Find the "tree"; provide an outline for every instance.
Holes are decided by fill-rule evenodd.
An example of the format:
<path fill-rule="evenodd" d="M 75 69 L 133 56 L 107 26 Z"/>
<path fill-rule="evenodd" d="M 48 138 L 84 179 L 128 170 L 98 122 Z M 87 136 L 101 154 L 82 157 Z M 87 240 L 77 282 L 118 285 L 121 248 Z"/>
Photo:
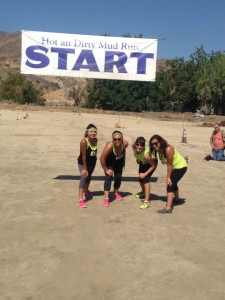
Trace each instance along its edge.
<path fill-rule="evenodd" d="M 199 106 L 197 97 L 195 91 L 194 77 L 195 71 L 195 66 L 191 61 L 186 62 L 183 58 L 178 58 L 180 59 L 176 59 L 168 61 L 168 70 L 166 73 L 167 80 L 167 84 L 171 90 L 168 90 L 168 94 L 169 100 L 174 111 L 178 111 L 180 112 L 187 111 L 191 111 L 195 110 Z"/>
<path fill-rule="evenodd" d="M 205 108 L 205 113 L 209 112 L 213 108 L 215 113 L 220 114 L 225 114 L 225 57 L 224 53 L 218 52 L 207 54 L 202 46 L 196 49 L 194 53 L 190 55 L 190 59 L 186 62 L 183 58 L 179 58 L 172 60 L 167 60 L 166 65 L 156 72 L 156 82 L 121 81 L 115 80 L 89 80 L 87 87 L 88 94 L 86 100 L 87 107 L 92 108 L 97 108 L 122 111 L 140 111 L 144 110 L 159 111 L 176 111 L 183 112 L 187 111 L 194 112 L 198 108 L 202 109 Z M 131 36 L 127 32 L 124 36 Z"/>
<path fill-rule="evenodd" d="M 195 81 L 196 83 L 196 92 L 200 101 L 202 106 L 209 111 L 213 108 L 214 112 L 220 114 L 225 114 L 225 55 L 221 52 L 212 52 L 211 54 L 207 54 L 201 46 L 201 48 L 196 50 L 196 51 L 191 57 L 193 62 L 196 63 Z"/>
<path fill-rule="evenodd" d="M 3 80 L 0 86 L 0 97 L 1 101 L 11 101 L 16 102 L 21 104 L 30 103 L 34 103 L 42 105 L 44 104 L 44 100 L 41 99 L 41 95 L 40 91 L 35 88 L 32 83 L 32 82 L 26 79 L 25 75 L 24 75 L 17 73 L 12 73 L 14 74 L 9 74 L 7 78 Z"/>

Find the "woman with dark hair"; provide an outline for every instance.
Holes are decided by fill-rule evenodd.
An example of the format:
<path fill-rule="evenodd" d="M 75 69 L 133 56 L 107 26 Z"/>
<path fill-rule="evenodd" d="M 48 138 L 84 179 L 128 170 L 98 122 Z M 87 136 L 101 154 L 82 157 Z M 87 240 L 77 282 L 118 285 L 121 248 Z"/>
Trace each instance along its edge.
<path fill-rule="evenodd" d="M 108 208 L 109 204 L 109 194 L 111 187 L 113 176 L 114 174 L 114 193 L 115 199 L 120 200 L 124 200 L 119 192 L 119 189 L 121 185 L 122 171 L 125 165 L 125 153 L 128 146 L 128 142 L 123 139 L 123 134 L 117 130 L 112 133 L 112 141 L 107 142 L 105 147 L 102 152 L 100 157 L 100 161 L 103 169 L 105 173 L 104 190 L 104 198 L 103 205 Z"/>
<path fill-rule="evenodd" d="M 138 137 L 135 142 L 132 146 L 136 160 L 136 161 L 139 165 L 139 181 L 141 188 L 141 192 L 140 192 L 136 194 L 136 198 L 142 199 L 143 198 L 145 199 L 143 203 L 140 207 L 140 209 L 145 209 L 149 208 L 151 204 L 150 199 L 150 178 L 151 176 L 154 172 L 157 166 L 157 159 L 155 153 L 151 152 L 149 148 L 145 146 L 145 141 L 144 137 Z"/>
<path fill-rule="evenodd" d="M 78 158 L 78 167 L 80 171 L 80 175 L 81 177 L 79 185 L 79 198 L 78 202 L 80 207 L 84 208 L 88 207 L 86 205 L 85 197 L 84 196 L 88 197 L 92 197 L 92 193 L 89 191 L 89 187 L 91 179 L 91 176 L 95 168 L 97 159 L 97 143 L 98 141 L 96 137 L 97 133 L 97 129 L 95 125 L 91 124 L 89 124 L 86 129 L 84 136 L 84 137 L 80 142 L 80 154 Z"/>
<path fill-rule="evenodd" d="M 153 135 L 150 140 L 149 144 L 154 150 L 158 152 L 160 159 L 162 163 L 167 165 L 166 187 L 167 189 L 167 201 L 166 208 L 158 211 L 160 213 L 172 213 L 173 207 L 173 201 L 178 202 L 179 200 L 179 191 L 177 183 L 183 176 L 187 170 L 187 163 L 184 157 L 181 156 L 173 146 L 169 145 L 167 141 L 158 135 Z"/>

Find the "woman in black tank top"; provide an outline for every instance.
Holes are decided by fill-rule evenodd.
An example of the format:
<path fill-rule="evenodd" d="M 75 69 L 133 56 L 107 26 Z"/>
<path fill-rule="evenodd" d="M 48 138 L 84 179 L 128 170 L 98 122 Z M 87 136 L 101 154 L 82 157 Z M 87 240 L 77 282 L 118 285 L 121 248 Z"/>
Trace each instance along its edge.
<path fill-rule="evenodd" d="M 86 129 L 85 135 L 85 138 L 81 140 L 80 145 L 80 154 L 77 160 L 78 160 L 78 169 L 79 167 L 81 177 L 79 185 L 79 198 L 78 202 L 80 206 L 80 207 L 84 208 L 88 207 L 86 205 L 85 196 L 88 197 L 92 197 L 92 195 L 88 188 L 89 188 L 90 183 L 91 179 L 91 176 L 95 168 L 96 163 L 97 159 L 97 139 L 96 137 L 97 133 L 97 129 L 95 125 L 91 124 L 89 124 Z"/>
<path fill-rule="evenodd" d="M 120 184 L 121 186 L 122 171 L 125 164 L 126 153 L 126 149 L 128 146 L 128 142 L 123 139 L 123 134 L 119 131 L 114 131 L 112 135 L 112 141 L 107 142 L 107 143 L 101 154 L 100 159 L 101 164 L 103 169 L 105 173 L 104 190 L 104 198 L 103 205 L 108 208 L 109 204 L 109 194 L 111 187 L 113 176 L 114 174 L 114 193 L 115 199 L 119 200 L 123 199 L 119 192 Z"/>

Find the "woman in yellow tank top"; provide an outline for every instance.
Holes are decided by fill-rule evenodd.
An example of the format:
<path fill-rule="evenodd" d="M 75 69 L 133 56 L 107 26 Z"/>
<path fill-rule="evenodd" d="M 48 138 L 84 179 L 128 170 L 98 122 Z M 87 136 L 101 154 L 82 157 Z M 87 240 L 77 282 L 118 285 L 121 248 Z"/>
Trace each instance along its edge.
<path fill-rule="evenodd" d="M 153 147 L 154 150 L 158 152 L 159 157 L 162 163 L 167 165 L 166 187 L 167 189 L 167 201 L 166 208 L 158 211 L 160 213 L 172 213 L 173 207 L 173 202 L 179 202 L 179 191 L 177 183 L 183 176 L 187 170 L 187 163 L 186 161 L 173 146 L 169 145 L 167 141 L 158 135 L 153 135 L 150 140 L 149 144 Z"/>

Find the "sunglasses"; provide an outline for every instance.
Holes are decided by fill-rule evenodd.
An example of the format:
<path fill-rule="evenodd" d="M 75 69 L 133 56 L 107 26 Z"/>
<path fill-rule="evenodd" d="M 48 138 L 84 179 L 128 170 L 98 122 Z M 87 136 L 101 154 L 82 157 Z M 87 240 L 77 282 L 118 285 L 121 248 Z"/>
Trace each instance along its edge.
<path fill-rule="evenodd" d="M 122 141 L 122 138 L 113 138 L 113 141 Z"/>
<path fill-rule="evenodd" d="M 158 142 L 153 142 L 155 143 L 151 143 L 151 146 L 156 146 L 160 143 Z"/>
<path fill-rule="evenodd" d="M 144 147 L 144 145 L 142 144 L 136 144 L 136 147 Z"/>

